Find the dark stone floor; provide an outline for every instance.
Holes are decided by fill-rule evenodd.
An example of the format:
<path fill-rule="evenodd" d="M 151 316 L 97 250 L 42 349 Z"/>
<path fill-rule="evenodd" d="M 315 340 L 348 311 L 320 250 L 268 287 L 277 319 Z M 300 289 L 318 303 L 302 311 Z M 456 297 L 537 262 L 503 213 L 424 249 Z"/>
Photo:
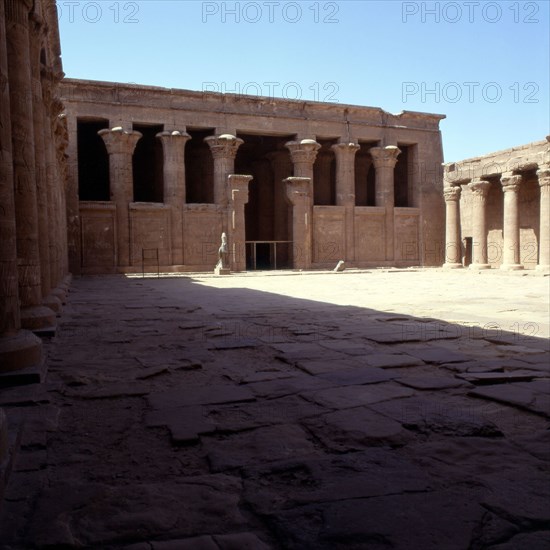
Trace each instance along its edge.
<path fill-rule="evenodd" d="M 550 369 L 547 339 L 523 337 L 520 343 L 509 334 L 465 336 L 443 321 L 436 330 L 410 331 L 411 325 L 435 321 L 355 306 L 344 306 L 247 289 L 245 284 L 213 289 L 187 278 L 139 280 L 115 276 L 75 279 L 56 337 L 45 344 L 48 367 L 47 382 L 0 391 L 0 403 L 12 423 L 24 426 L 23 437 L 1 514 L 0 549 L 87 548 L 139 550 L 356 549 L 446 550 L 451 549 L 550 549 Z"/>

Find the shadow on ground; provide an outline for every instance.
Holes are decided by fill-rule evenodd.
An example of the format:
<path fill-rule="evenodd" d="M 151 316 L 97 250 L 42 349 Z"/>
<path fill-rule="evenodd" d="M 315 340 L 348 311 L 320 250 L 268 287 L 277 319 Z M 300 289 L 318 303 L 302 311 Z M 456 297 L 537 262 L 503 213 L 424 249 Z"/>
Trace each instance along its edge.
<path fill-rule="evenodd" d="M 550 545 L 550 488 L 548 482 L 550 451 L 550 390 L 547 340 L 487 327 L 467 326 L 356 307 L 335 305 L 242 288 L 216 289 L 187 278 L 131 280 L 116 276 L 76 279 L 56 337 L 46 344 L 49 370 L 47 383 L 1 391 L 0 402 L 14 424 L 26 423 L 23 438 L 2 511 L 2 548 L 126 548 L 130 550 L 248 549 L 547 549 Z"/>

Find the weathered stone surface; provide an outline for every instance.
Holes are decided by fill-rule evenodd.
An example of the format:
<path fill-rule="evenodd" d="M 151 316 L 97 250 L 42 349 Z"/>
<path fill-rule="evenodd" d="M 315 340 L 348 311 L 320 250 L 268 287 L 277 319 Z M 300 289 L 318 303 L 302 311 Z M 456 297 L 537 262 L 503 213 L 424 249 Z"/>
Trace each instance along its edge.
<path fill-rule="evenodd" d="M 418 348 L 408 348 L 407 353 L 428 363 L 432 363 L 439 364 L 446 363 L 463 362 L 472 359 L 466 355 L 446 348 L 437 347 Z"/>
<path fill-rule="evenodd" d="M 27 539 L 39 545 L 75 545 L 77 540 L 82 544 L 96 546 L 130 539 L 139 540 L 164 536 L 168 531 L 175 537 L 190 536 L 197 532 L 220 532 L 241 527 L 246 523 L 238 508 L 238 494 L 240 483 L 236 478 L 220 475 L 189 478 L 180 482 L 119 486 L 92 485 L 82 486 L 59 485 L 45 490 L 38 501 L 36 510 L 27 533 Z"/>
<path fill-rule="evenodd" d="M 419 366 L 425 363 L 419 358 L 403 354 L 374 354 L 372 355 L 367 355 L 364 359 L 368 366 L 384 368 L 391 368 Z"/>
<path fill-rule="evenodd" d="M 549 387 L 548 381 L 538 385 L 534 382 L 526 383 L 511 383 L 503 385 L 480 387 L 473 390 L 468 394 L 473 396 L 488 399 L 518 407 L 528 410 L 535 413 L 550 417 L 550 394 L 546 391 Z"/>
<path fill-rule="evenodd" d="M 466 387 L 470 385 L 452 378 L 443 376 L 417 375 L 413 375 L 397 378 L 396 382 L 406 386 L 420 390 L 437 390 Z M 464 379 L 469 381 L 468 377 Z"/>
<path fill-rule="evenodd" d="M 412 435 L 403 428 L 400 423 L 390 418 L 381 415 L 367 407 L 359 407 L 330 413 L 320 417 L 306 421 L 305 424 L 328 449 L 335 451 L 341 451 L 361 450 L 373 446 L 401 446 L 412 439 Z"/>
<path fill-rule="evenodd" d="M 502 435 L 499 429 L 488 419 L 473 407 L 471 403 L 448 399 L 441 400 L 436 397 L 422 396 L 416 396 L 395 401 L 383 402 L 371 405 L 372 409 L 395 420 L 410 430 L 422 434 L 434 433 L 460 437 L 471 436 L 493 437 Z"/>
<path fill-rule="evenodd" d="M 390 372 L 374 367 L 356 367 L 349 369 L 335 370 L 320 374 L 319 377 L 330 382 L 341 386 L 354 385 L 370 384 L 387 381 L 392 379 L 396 376 Z"/>
<path fill-rule="evenodd" d="M 470 372 L 463 374 L 458 374 L 457 377 L 476 385 L 489 385 L 516 382 L 530 381 L 537 377 L 537 374 L 533 372 L 518 369 L 512 372 L 486 372 L 476 373 Z"/>
<path fill-rule="evenodd" d="M 266 462 L 316 454 L 316 448 L 308 438 L 308 434 L 299 426 L 290 424 L 283 424 L 254 430 L 240 434 L 231 435 L 224 439 L 203 437 L 203 443 L 212 471 L 217 472 L 244 467 L 262 462 Z"/>
<path fill-rule="evenodd" d="M 154 410 L 148 413 L 146 417 L 146 425 L 149 427 L 155 427 L 166 426 L 169 430 L 171 435 L 171 439 L 174 444 L 183 444 L 197 442 L 200 434 L 215 432 L 216 425 L 211 421 L 205 417 L 205 412 L 202 407 L 191 406 L 187 407 L 164 408 L 159 410 Z"/>
<path fill-rule="evenodd" d="M 319 459 L 307 460 L 298 459 L 278 462 L 271 465 L 257 465 L 247 469 L 245 481 L 245 498 L 258 513 L 267 514 L 312 503 L 322 503 L 405 493 L 426 491 L 432 488 L 433 481 L 425 470 L 392 450 L 380 448 L 370 448 L 364 451 Z"/>
<path fill-rule="evenodd" d="M 314 392 L 306 392 L 301 395 L 307 399 L 315 402 L 323 406 L 335 409 L 344 409 L 363 406 L 384 401 L 413 396 L 415 392 L 413 390 L 389 383 L 359 385 L 331 388 Z"/>
<path fill-rule="evenodd" d="M 162 409 L 195 405 L 206 404 L 224 403 L 244 401 L 250 401 L 254 399 L 254 395 L 246 386 L 227 385 L 189 386 L 184 389 L 177 389 L 154 393 L 148 396 L 148 401 L 151 407 L 155 409 Z"/>
<path fill-rule="evenodd" d="M 544 529 L 543 531 L 531 533 L 519 534 L 515 536 L 506 542 L 492 546 L 491 548 L 495 550 L 515 550 L 521 548 L 529 548 L 529 550 L 547 550 L 550 546 L 550 531 Z"/>

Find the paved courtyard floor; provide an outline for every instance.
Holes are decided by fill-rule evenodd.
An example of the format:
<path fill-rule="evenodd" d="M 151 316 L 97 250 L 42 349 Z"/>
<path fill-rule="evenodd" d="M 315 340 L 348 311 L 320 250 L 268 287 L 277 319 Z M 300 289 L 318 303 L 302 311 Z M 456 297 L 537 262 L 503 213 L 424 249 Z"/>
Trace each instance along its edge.
<path fill-rule="evenodd" d="M 84 548 L 140 550 L 383 549 L 421 550 L 550 549 L 550 371 L 548 347 L 550 278 L 533 274 L 432 270 L 367 272 L 276 274 L 150 278 L 112 276 L 75 279 L 55 337 L 45 343 L 48 371 L 45 383 L 0 390 L 0 402 L 13 426 L 25 426 L 1 515 L 0 549 Z"/>

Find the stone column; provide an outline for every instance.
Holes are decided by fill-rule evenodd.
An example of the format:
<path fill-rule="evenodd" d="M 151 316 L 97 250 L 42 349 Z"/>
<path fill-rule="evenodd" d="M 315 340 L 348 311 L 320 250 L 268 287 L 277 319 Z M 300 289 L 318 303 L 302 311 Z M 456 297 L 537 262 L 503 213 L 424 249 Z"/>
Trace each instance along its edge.
<path fill-rule="evenodd" d="M 130 265 L 129 203 L 133 201 L 133 179 L 132 156 L 136 145 L 142 134 L 136 131 L 126 131 L 121 127 L 116 127 L 110 130 L 106 128 L 98 132 L 104 141 L 109 155 L 110 185 L 110 196 L 116 207 L 117 253 L 117 265 L 121 267 Z"/>
<path fill-rule="evenodd" d="M 307 269 L 311 268 L 312 228 L 313 196 L 313 188 L 311 179 L 306 177 L 290 177 L 284 180 L 286 187 L 286 197 L 292 207 L 292 231 L 293 249 L 294 253 L 293 262 L 295 269 Z"/>
<path fill-rule="evenodd" d="M 472 264 L 468 267 L 471 269 L 491 269 L 488 263 L 487 238 L 486 201 L 490 186 L 489 181 L 475 180 L 468 184 L 468 188 L 472 191 L 472 202 L 473 206 L 472 213 L 473 239 Z"/>
<path fill-rule="evenodd" d="M 217 136 L 209 136 L 203 140 L 209 145 L 214 161 L 214 202 L 219 205 L 226 206 L 228 202 L 228 193 L 227 188 L 228 176 L 234 173 L 234 163 L 238 148 L 244 143 L 242 139 L 236 137 L 230 134 L 224 134 Z"/>
<path fill-rule="evenodd" d="M 391 262 L 394 258 L 394 170 L 398 156 L 401 152 L 397 146 L 387 146 L 385 147 L 374 147 L 369 149 L 376 171 L 376 180 L 375 205 L 381 207 L 385 207 L 386 260 Z"/>
<path fill-rule="evenodd" d="M 503 236 L 504 249 L 501 269 L 506 270 L 515 270 L 524 269 L 520 262 L 520 239 L 519 216 L 518 192 L 522 177 L 519 175 L 513 175 L 511 172 L 502 174 L 500 179 L 503 189 L 504 197 Z"/>
<path fill-rule="evenodd" d="M 537 173 L 540 190 L 540 221 L 539 244 L 539 255 L 537 269 L 545 272 L 550 271 L 550 165 L 541 165 L 538 170 Z"/>
<path fill-rule="evenodd" d="M 0 0 L 0 118 L 1 122 L 0 127 L 0 232 L 2 236 L 0 240 L 0 372 L 7 372 L 33 366 L 40 362 L 42 345 L 40 339 L 30 332 L 20 329 L 21 323 L 19 307 L 16 224 L 14 190 L 11 127 L 10 98 L 8 80 L 8 66 L 5 21 L 4 2 Z"/>
<path fill-rule="evenodd" d="M 463 267 L 461 259 L 462 257 L 462 248 L 460 234 L 460 203 L 461 187 L 459 186 L 449 186 L 444 188 L 444 196 L 446 204 L 446 232 L 445 255 L 445 263 L 443 267 L 451 269 Z"/>
<path fill-rule="evenodd" d="M 55 325 L 55 313 L 50 309 L 41 305 L 42 299 L 36 181 L 33 110 L 33 104 L 30 92 L 32 88 L 31 65 L 29 42 L 29 14 L 33 4 L 32 0 L 6 0 L 6 32 L 12 133 L 12 150 L 14 171 L 15 207 L 17 230 L 17 249 L 19 280 L 19 295 L 21 302 L 21 323 L 23 327 L 35 330 L 51 330 Z"/>
<path fill-rule="evenodd" d="M 184 132 L 175 131 L 171 132 L 162 132 L 156 135 L 162 143 L 164 158 L 163 168 L 164 172 L 164 203 L 170 205 L 171 232 L 172 254 L 171 261 L 173 265 L 183 265 L 184 261 L 183 254 L 184 247 L 183 238 L 183 206 L 186 201 L 185 156 L 185 146 L 191 136 Z"/>
<path fill-rule="evenodd" d="M 231 253 L 231 271 L 246 271 L 246 248 L 245 243 L 246 239 L 245 228 L 245 206 L 248 201 L 249 195 L 248 187 L 250 181 L 254 178 L 250 175 L 240 175 L 230 174 L 228 177 L 229 201 L 230 207 L 229 236 L 229 249 Z"/>
<path fill-rule="evenodd" d="M 357 143 L 338 143 L 332 146 L 332 150 L 335 152 L 336 162 L 336 205 L 345 207 L 346 249 L 343 259 L 347 261 L 355 261 L 355 255 L 354 211 L 355 205 L 355 156 L 360 147 Z"/>

